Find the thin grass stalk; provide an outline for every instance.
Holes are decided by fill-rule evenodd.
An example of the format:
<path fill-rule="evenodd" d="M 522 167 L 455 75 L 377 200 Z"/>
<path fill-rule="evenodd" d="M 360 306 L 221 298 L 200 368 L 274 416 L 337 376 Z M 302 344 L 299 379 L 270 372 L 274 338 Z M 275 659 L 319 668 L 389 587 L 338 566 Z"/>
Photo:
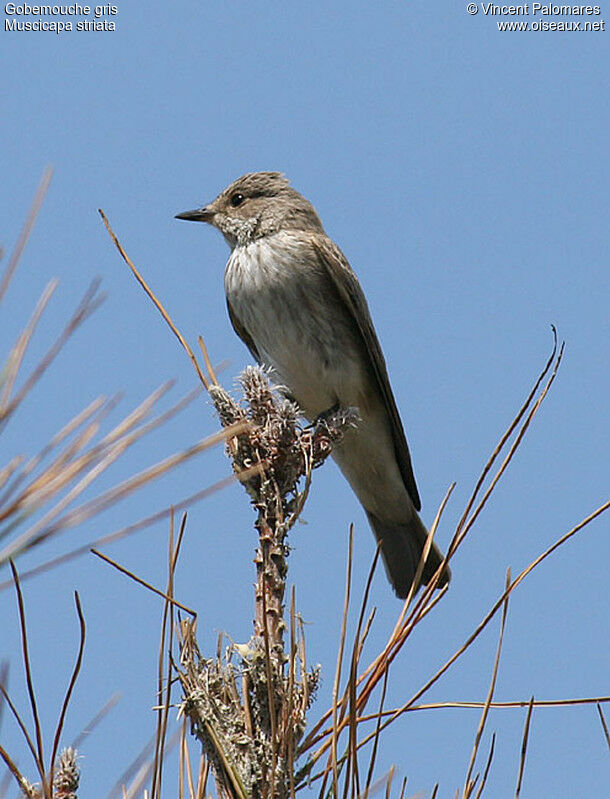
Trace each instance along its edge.
<path fill-rule="evenodd" d="M 494 730 L 492 734 L 490 747 L 482 779 L 474 799 L 481 799 L 488 777 L 493 759 L 495 748 L 496 734 Z"/>
<path fill-rule="evenodd" d="M 466 650 L 476 639 L 502 606 L 508 595 L 528 576 L 530 572 L 558 548 L 602 513 L 610 507 L 610 501 L 608 501 L 573 528 L 533 561 L 528 567 L 521 572 L 503 593 L 466 641 L 435 675 L 427 681 L 423 687 L 416 693 L 408 703 L 397 711 L 399 716 L 420 698 L 448 669 Z M 396 716 L 383 723 L 383 728 L 393 721 Z"/>
<path fill-rule="evenodd" d="M 187 722 L 185 718 L 182 723 L 182 728 L 180 741 L 181 753 L 181 758 L 183 758 L 189 795 L 189 799 L 196 799 L 195 788 L 193 777 L 192 768 L 186 735 L 187 733 Z"/>
<path fill-rule="evenodd" d="M 58 285 L 56 278 L 47 285 L 37 303 L 30 319 L 19 336 L 10 354 L 6 371 L 3 377 L 2 391 L 0 393 L 0 421 L 6 416 L 12 392 L 27 349 L 35 330 L 46 307 Z"/>
<path fill-rule="evenodd" d="M 79 630 L 80 636 L 79 647 L 75 664 L 66 692 L 59 717 L 54 738 L 49 770 L 50 775 L 49 780 L 49 784 L 54 786 L 54 773 L 56 760 L 66 715 L 74 687 L 81 669 L 85 643 L 86 633 L 86 625 L 78 592 L 75 590 L 74 595 L 76 610 L 79 622 Z"/>
<path fill-rule="evenodd" d="M 475 738 L 475 741 L 466 777 L 463 792 L 464 799 L 469 799 L 474 789 L 474 784 L 471 788 L 471 780 L 482 736 L 484 730 L 494 693 L 502 648 L 506 620 L 507 616 L 509 596 L 507 595 L 503 605 L 503 609 L 501 618 L 499 636 L 490 685 Z M 506 578 L 506 589 L 510 584 L 510 568 L 508 568 Z"/>
<path fill-rule="evenodd" d="M 517 785 L 515 795 L 515 799 L 519 799 L 521 791 L 523 777 L 530 729 L 530 725 L 534 703 L 534 697 L 532 696 L 527 712 L 522 742 Z"/>
<path fill-rule="evenodd" d="M 202 440 L 196 444 L 159 462 L 73 510 L 52 524 L 50 523 L 103 472 L 119 458 L 135 439 L 122 440 L 95 466 L 52 508 L 34 525 L 19 536 L 0 553 L 0 562 L 23 552 L 61 530 L 81 522 L 101 512 L 149 482 L 154 480 L 223 440 L 235 431 L 221 431 Z"/>
<path fill-rule="evenodd" d="M 29 238 L 51 181 L 53 170 L 51 167 L 46 167 L 42 176 L 33 201 L 15 247 L 0 281 L 0 302 L 1 302 L 7 290 Z"/>
<path fill-rule="evenodd" d="M 130 570 L 124 567 L 106 555 L 92 548 L 91 552 L 102 560 L 115 568 L 116 570 L 129 577 L 135 582 L 143 586 L 148 590 L 164 599 L 169 604 L 178 607 L 196 619 L 197 613 L 165 592 L 162 591 L 136 575 Z"/>
<path fill-rule="evenodd" d="M 610 696 L 602 696 L 598 697 L 571 698 L 556 700 L 534 700 L 534 708 L 543 708 L 564 707 L 604 703 L 610 702 Z M 430 710 L 453 709 L 484 709 L 486 701 L 449 701 L 447 702 L 429 703 L 411 706 L 405 713 Z M 492 701 L 489 705 L 490 709 L 514 709 L 525 708 L 529 706 L 530 700 L 515 700 L 511 701 Z M 379 713 L 361 715 L 358 720 L 361 724 L 379 719 Z M 381 712 L 382 719 L 391 716 L 401 709 L 393 709 Z"/>
<path fill-rule="evenodd" d="M 4 426 L 16 409 L 20 405 L 54 360 L 72 335 L 89 317 L 101 304 L 105 299 L 104 295 L 96 296 L 99 286 L 99 281 L 93 281 L 73 315 L 59 336 L 40 361 L 26 380 L 21 388 L 4 410 L 2 420 L 0 420 L 0 430 Z"/>
<path fill-rule="evenodd" d="M 247 478 L 260 472 L 260 467 L 256 465 L 246 472 L 239 474 L 233 474 L 204 489 L 195 493 L 172 505 L 133 524 L 91 541 L 64 554 L 51 559 L 20 574 L 21 582 L 64 564 L 102 546 L 113 543 L 154 524 L 160 521 L 168 519 L 173 509 L 176 513 L 183 510 L 208 497 L 238 480 Z M 12 579 L 0 583 L 0 592 L 12 586 Z"/>
<path fill-rule="evenodd" d="M 338 785 L 337 746 L 339 733 L 338 725 L 337 702 L 339 691 L 346 634 L 348 613 L 350 601 L 353 557 L 353 525 L 350 525 L 349 532 L 348 557 L 347 564 L 343 614 L 337 660 L 332 695 L 333 721 L 333 729 L 331 741 L 331 759 L 329 765 L 332 771 L 334 797 L 338 798 L 339 794 Z M 324 782 L 321 791 L 323 795 Z"/>
<path fill-rule="evenodd" d="M 602 727 L 609 750 L 610 748 L 610 734 L 603 712 L 600 701 L 597 701 L 596 704 L 597 709 Z"/>
<path fill-rule="evenodd" d="M 29 784 L 19 770 L 16 764 L 5 749 L 0 744 L 0 757 L 4 762 L 9 772 L 16 780 L 24 796 L 31 795 L 28 789 L 29 788 Z"/>
<path fill-rule="evenodd" d="M 38 753 L 34 743 L 20 714 L 11 699 L 4 685 L 5 684 L 0 684 L 0 692 L 3 698 L 10 710 L 17 723 L 37 767 L 39 769 L 39 765 Z"/>
<path fill-rule="evenodd" d="M 78 429 L 83 424 L 89 421 L 92 416 L 96 417 L 95 425 L 98 425 L 103 413 L 107 413 L 114 406 L 112 401 L 108 402 L 104 397 L 99 397 L 71 420 L 33 457 L 28 461 L 15 478 L 7 487 L 0 497 L 0 508 L 6 505 L 8 500 L 25 481 L 28 477 L 64 440 Z M 56 470 L 59 463 L 69 459 L 71 452 L 78 444 L 82 440 L 79 435 L 79 439 L 57 456 L 56 460 L 47 467 L 45 473 L 53 474 Z M 28 493 L 34 491 L 38 481 L 42 480 L 42 476 L 31 482 L 27 489 Z M 87 426 L 87 431 L 95 429 L 94 424 Z M 2 511 L 2 518 L 7 515 L 6 511 Z M 25 459 L 21 455 L 20 463 Z"/>
<path fill-rule="evenodd" d="M 204 375 L 192 350 L 173 322 L 171 318 L 152 290 L 148 285 L 123 248 L 112 229 L 108 220 L 102 209 L 98 209 L 110 236 L 121 256 L 132 272 L 135 277 L 154 304 L 188 355 L 203 386 L 208 390 L 210 383 Z"/>
<path fill-rule="evenodd" d="M 497 472 L 476 508 L 465 523 L 462 530 L 458 529 L 449 547 L 448 556 L 453 555 L 474 523 L 481 512 L 520 445 L 525 434 L 547 395 L 557 375 L 563 356 L 565 343 L 562 343 L 549 378 L 540 395 L 527 415 L 521 427 L 518 431 L 515 439 Z M 556 347 L 555 341 L 554 352 Z"/>
<path fill-rule="evenodd" d="M 380 729 L 388 682 L 389 674 L 389 670 L 387 670 L 384 676 L 380 701 L 379 710 L 377 717 L 377 721 L 375 735 L 373 739 L 373 744 L 369 764 L 364 795 L 364 799 L 368 799 L 377 756 L 380 737 Z M 406 785 L 406 779 L 404 779 L 402 793 Z"/>
<path fill-rule="evenodd" d="M 466 641 L 405 705 L 393 712 L 381 725 L 381 732 L 401 715 L 409 710 L 421 696 L 429 690 L 462 654 L 466 651 L 487 625 L 510 594 L 529 574 L 537 566 L 558 548 L 602 513 L 610 507 L 610 501 L 605 503 L 565 534 L 537 558 L 515 578 Z M 371 741 L 376 733 L 372 733 L 359 742 L 358 749 L 360 749 Z M 314 764 L 328 747 L 328 743 L 321 747 L 312 758 Z M 323 771 L 311 778 L 310 783 L 322 776 L 327 772 Z"/>
<path fill-rule="evenodd" d="M 454 482 L 448 490 L 441 504 L 428 534 L 416 572 L 415 577 L 403 606 L 402 612 L 386 647 L 382 654 L 375 660 L 377 664 L 374 668 L 365 687 L 361 690 L 358 700 L 358 706 L 361 710 L 366 704 L 370 695 L 382 676 L 399 652 L 407 636 L 406 631 L 412 629 L 408 621 L 414 617 L 409 615 L 405 623 L 405 614 L 414 596 L 415 591 L 421 577 L 425 563 L 432 545 L 433 538 L 441 518 L 455 486 Z M 414 610 L 413 614 L 425 606 L 428 596 L 430 598 L 441 573 L 440 568 L 424 593 L 424 597 Z"/>
<path fill-rule="evenodd" d="M 9 562 L 14 582 L 17 599 L 22 643 L 22 653 L 28 694 L 34 723 L 37 755 L 35 759 L 42 785 L 44 799 L 51 798 L 50 787 L 48 783 L 44 766 L 44 752 L 41 727 L 30 664 L 28 638 L 26 624 L 25 608 L 17 570 L 12 560 Z"/>
<path fill-rule="evenodd" d="M 516 415 L 496 446 L 479 477 L 458 524 L 456 531 L 456 536 L 460 533 L 472 508 L 480 490 L 496 459 L 515 430 L 529 407 L 539 388 L 554 362 L 558 344 L 556 328 L 552 324 L 553 344 L 551 353 L 546 363 L 535 382 L 533 387 Z"/>
<path fill-rule="evenodd" d="M 383 663 L 387 663 L 388 653 L 392 650 L 394 642 L 402 627 L 410 599 L 413 595 L 413 589 L 410 590 L 409 595 L 405 601 L 397 622 L 385 648 L 364 671 L 358 678 L 357 684 L 360 685 L 366 677 Z M 330 708 L 326 711 L 308 734 L 298 750 L 303 753 L 325 736 L 320 734 L 320 730 L 325 722 L 331 717 L 334 709 L 334 701 Z M 429 534 L 429 538 L 434 535 L 442 515 L 455 484 L 449 488 L 437 513 Z M 366 599 L 377 561 L 375 559 L 368 578 L 365 593 Z M 346 704 L 346 697 L 345 693 L 340 703 L 341 707 L 340 721 L 343 721 L 343 714 Z M 417 569 L 423 568 L 423 554 Z M 369 695 L 375 685 L 371 685 L 368 693 Z M 380 677 L 383 672 L 379 671 Z"/>
<path fill-rule="evenodd" d="M 205 799 L 205 794 L 209 772 L 210 766 L 209 761 L 201 754 L 200 761 L 200 765 L 198 777 L 196 799 Z"/>

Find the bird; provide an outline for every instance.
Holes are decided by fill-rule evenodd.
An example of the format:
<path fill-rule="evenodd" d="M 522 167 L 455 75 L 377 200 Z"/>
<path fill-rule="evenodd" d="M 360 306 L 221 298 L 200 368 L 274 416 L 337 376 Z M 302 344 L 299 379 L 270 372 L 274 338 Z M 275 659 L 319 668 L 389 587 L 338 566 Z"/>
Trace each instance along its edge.
<path fill-rule="evenodd" d="M 363 507 L 380 549 L 388 578 L 398 598 L 408 597 L 429 534 L 418 513 L 421 505 L 406 437 L 389 379 L 386 364 L 365 297 L 357 277 L 340 248 L 328 237 L 312 204 L 295 189 L 280 171 L 247 173 L 231 183 L 210 204 L 175 215 L 177 219 L 209 223 L 222 233 L 231 250 L 224 274 L 227 308 L 232 326 L 257 362 L 268 368 L 273 380 L 284 388 L 306 419 L 313 421 L 337 407 L 357 407 L 361 420 L 333 450 L 333 457 Z M 416 589 L 429 582 L 444 561 L 441 553 L 433 541 Z M 450 581 L 449 566 L 444 566 L 436 586 L 441 587 Z"/>

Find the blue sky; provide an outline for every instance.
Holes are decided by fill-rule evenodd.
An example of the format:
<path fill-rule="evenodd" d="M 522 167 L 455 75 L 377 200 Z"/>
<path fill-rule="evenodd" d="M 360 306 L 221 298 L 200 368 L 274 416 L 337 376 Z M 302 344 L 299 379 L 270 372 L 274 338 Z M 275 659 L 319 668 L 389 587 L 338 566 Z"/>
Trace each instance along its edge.
<path fill-rule="evenodd" d="M 11 250 L 45 164 L 54 165 L 54 179 L 2 313 L 3 358 L 49 279 L 61 281 L 27 361 L 31 365 L 95 276 L 101 276 L 108 300 L 74 339 L 3 435 L 3 462 L 17 452 L 32 453 L 95 396 L 122 390 L 124 414 L 167 378 L 177 377 L 176 397 L 196 384 L 189 362 L 113 249 L 96 211 L 103 207 L 123 244 L 190 341 L 201 332 L 216 363 L 228 358 L 225 385 L 249 362 L 247 351 L 232 332 L 225 309 L 221 275 L 229 252 L 219 233 L 177 221 L 173 214 L 209 200 L 243 171 L 282 170 L 312 203 L 362 279 L 407 432 L 428 524 L 451 481 L 458 484 L 437 539 L 445 547 L 484 461 L 519 406 L 550 350 L 552 323 L 567 346 L 559 377 L 508 473 L 454 562 L 451 591 L 394 664 L 388 706 L 404 702 L 467 636 L 501 592 L 507 565 L 516 572 L 608 497 L 608 286 L 609 282 L 608 32 L 499 32 L 494 17 L 466 13 L 466 3 L 399 2 L 314 4 L 120 3 L 114 33 L 16 33 L 2 30 L 2 245 Z M 83 795 L 104 794 L 152 732 L 160 602 L 91 556 L 28 583 L 25 590 L 43 719 L 50 733 L 77 644 L 71 591 L 79 589 L 89 628 L 85 661 L 65 733 L 68 741 L 116 690 L 123 699 L 83 748 Z M 602 517 L 533 573 L 512 598 L 496 693 L 498 700 L 608 695 L 608 519 Z M 348 524 L 356 525 L 356 578 L 364 581 L 374 544 L 363 513 L 334 464 L 316 473 L 303 524 L 292 533 L 291 572 L 307 627 L 310 658 L 324 667 L 319 711 L 330 697 L 340 619 Z M 251 511 L 241 490 L 235 485 L 192 509 L 178 581 L 178 598 L 199 610 L 201 648 L 213 652 L 218 629 L 243 642 L 250 635 L 253 537 Z M 610 777 L 603 736 L 595 706 L 534 711 L 522 796 L 602 795 Z M 440 782 L 440 796 L 451 796 L 463 782 L 478 721 L 477 710 L 448 710 L 408 715 L 389 732 L 379 762 L 380 775 L 395 763 L 413 795 Z M 227 475 L 229 466 L 218 449 L 202 456 L 156 486 L 20 562 L 21 568 L 142 517 Z M 99 486 L 103 488 L 217 429 L 209 404 L 201 401 L 130 453 Z M 492 627 L 429 695 L 430 701 L 483 699 L 491 672 L 498 625 Z M 487 723 L 499 736 L 488 796 L 509 796 L 516 782 L 524 712 L 498 709 Z M 165 581 L 166 524 L 110 547 L 107 553 L 159 586 Z M 13 594 L 1 593 L 2 655 L 11 660 L 10 693 L 24 705 Z M 372 594 L 379 611 L 370 651 L 383 642 L 400 608 L 380 572 Z M 4 718 L 2 745 L 26 757 L 15 730 Z"/>

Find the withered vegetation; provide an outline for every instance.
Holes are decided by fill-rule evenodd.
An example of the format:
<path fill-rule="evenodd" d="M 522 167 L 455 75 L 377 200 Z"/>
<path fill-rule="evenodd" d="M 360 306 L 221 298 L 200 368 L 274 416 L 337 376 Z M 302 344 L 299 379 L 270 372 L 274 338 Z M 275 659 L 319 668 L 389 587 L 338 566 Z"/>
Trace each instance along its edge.
<path fill-rule="evenodd" d="M 79 495 L 70 487 L 115 458 L 134 440 L 163 422 L 173 410 L 145 423 L 144 417 L 162 394 L 155 394 L 99 443 L 89 443 L 110 409 L 100 400 L 72 421 L 30 465 L 13 458 L 0 471 L 0 526 L 9 540 L 3 557 L 12 559 L 93 514 L 214 442 L 224 441 L 234 475 L 139 522 L 53 559 L 21 576 L 31 576 L 167 517 L 169 521 L 167 585 L 160 589 L 95 549 L 107 563 L 163 599 L 159 653 L 155 734 L 118 780 L 108 796 L 154 799 L 167 795 L 200 799 L 210 794 L 210 776 L 218 796 L 242 799 L 285 799 L 307 789 L 321 797 L 366 797 L 383 790 L 387 796 L 405 797 L 406 780 L 395 780 L 395 768 L 379 776 L 376 765 L 386 729 L 407 713 L 462 708 L 479 710 L 471 754 L 455 796 L 467 799 L 484 796 L 493 764 L 496 734 L 486 735 L 491 710 L 523 709 L 524 729 L 520 752 L 515 753 L 515 797 L 521 794 L 534 709 L 595 704 L 606 741 L 610 742 L 603 706 L 610 696 L 540 700 L 533 697 L 496 702 L 495 693 L 510 596 L 535 568 L 610 507 L 607 501 L 560 537 L 515 577 L 509 569 L 497 599 L 463 642 L 399 707 L 385 707 L 390 667 L 416 629 L 444 599 L 448 587 L 437 589 L 444 563 L 427 586 L 408 595 L 381 650 L 365 660 L 365 645 L 375 619 L 375 608 L 369 607 L 369 593 L 378 558 L 374 559 L 357 612 L 355 630 L 350 640 L 348 617 L 354 605 L 352 578 L 353 537 L 350 529 L 343 615 L 330 706 L 312 718 L 321 668 L 309 664 L 294 586 L 287 600 L 288 534 L 303 510 L 314 473 L 349 429 L 358 423 L 357 409 L 343 407 L 308 426 L 301 421 L 298 408 L 269 382 L 269 376 L 259 367 L 248 367 L 240 376 L 237 396 L 221 388 L 202 339 L 198 358 L 120 244 L 104 214 L 100 212 L 116 247 L 185 350 L 220 419 L 221 432 L 124 483 L 96 500 L 69 511 L 62 500 L 24 531 L 23 524 L 30 508 L 44 508 L 61 489 L 71 501 Z M 240 480 L 253 507 L 256 542 L 253 631 L 247 643 L 236 643 L 221 634 L 215 653 L 201 653 L 197 641 L 197 613 L 175 597 L 175 575 L 188 522 L 185 512 L 175 533 L 175 515 L 232 480 Z M 0 587 L 15 586 L 22 639 L 22 657 L 33 722 L 33 734 L 5 690 L 6 670 L 0 670 L 0 692 L 27 743 L 36 768 L 38 783 L 30 784 L 4 747 L 0 751 L 8 771 L 0 786 L 0 799 L 15 779 L 23 796 L 45 799 L 76 799 L 79 779 L 76 742 L 60 751 L 63 726 L 82 657 L 86 624 L 76 595 L 81 641 L 52 744 L 50 757 L 46 761 L 31 669 L 21 581 L 11 560 L 11 577 Z M 553 329 L 553 349 L 527 397 L 488 458 L 452 534 L 445 562 L 453 560 L 513 459 L 555 379 L 564 354 Z M 464 655 L 495 618 L 498 623 L 498 642 L 485 698 L 472 701 L 425 702 L 425 695 Z M 46 302 L 45 298 L 10 355 L 0 380 L 0 424 L 20 406 L 13 389 L 27 343 Z M 168 787 L 164 771 L 170 751 L 178 749 L 179 782 Z M 431 527 L 418 576 L 454 488 L 450 486 Z M 97 286 L 68 325 L 71 334 L 97 303 Z M 30 478 L 52 449 L 64 447 L 38 477 Z M 12 258 L 0 284 L 0 300 L 16 267 Z M 42 197 L 37 197 L 26 231 L 30 229 Z M 113 699 L 91 723 L 97 724 L 110 710 Z M 177 707 L 180 721 L 176 728 L 169 718 Z M 439 796 L 438 783 L 424 795 Z M 21 254 L 27 234 L 15 250 Z"/>

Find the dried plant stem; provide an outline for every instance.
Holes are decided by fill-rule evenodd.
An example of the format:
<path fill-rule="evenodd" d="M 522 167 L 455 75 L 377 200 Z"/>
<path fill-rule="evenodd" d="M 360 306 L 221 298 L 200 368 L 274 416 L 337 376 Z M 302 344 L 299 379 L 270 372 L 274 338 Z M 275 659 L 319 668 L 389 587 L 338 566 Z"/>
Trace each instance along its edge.
<path fill-rule="evenodd" d="M 52 177 L 53 171 L 51 167 L 47 167 L 44 171 L 26 220 L 24 224 L 16 246 L 0 281 L 0 301 L 1 301 L 10 283 L 18 264 L 41 207 Z"/>
<path fill-rule="evenodd" d="M 261 799 L 284 799 L 294 795 L 298 779 L 294 772 L 295 753 L 305 727 L 305 716 L 317 686 L 318 670 L 307 671 L 302 640 L 297 644 L 294 598 L 291 607 L 291 627 L 288 651 L 286 646 L 285 595 L 288 550 L 285 537 L 298 518 L 313 471 L 330 453 L 332 446 L 355 421 L 355 412 L 342 410 L 312 428 L 301 429 L 296 406 L 273 391 L 263 370 L 249 367 L 241 377 L 245 403 L 238 403 L 218 385 L 211 385 L 209 392 L 223 426 L 233 431 L 226 448 L 256 511 L 255 529 L 257 533 L 254 631 L 248 644 L 230 646 L 223 659 L 220 645 L 215 660 L 202 657 L 195 641 L 193 624 L 183 622 L 179 677 L 184 691 L 183 713 L 190 718 L 193 731 L 201 742 L 221 796 Z M 237 680 L 232 657 L 239 659 Z"/>
<path fill-rule="evenodd" d="M 530 725 L 534 703 L 534 698 L 532 695 L 527 711 L 522 743 L 517 784 L 515 795 L 515 799 L 519 799 L 521 791 L 528 741 L 529 737 Z"/>
<path fill-rule="evenodd" d="M 284 612 L 284 604 L 285 582 L 287 570 L 285 555 L 286 550 L 281 532 L 283 519 L 269 519 L 262 513 L 256 523 L 259 536 L 259 543 L 254 560 L 256 567 L 255 600 L 255 634 L 267 640 L 270 655 L 275 657 L 283 652 Z"/>

